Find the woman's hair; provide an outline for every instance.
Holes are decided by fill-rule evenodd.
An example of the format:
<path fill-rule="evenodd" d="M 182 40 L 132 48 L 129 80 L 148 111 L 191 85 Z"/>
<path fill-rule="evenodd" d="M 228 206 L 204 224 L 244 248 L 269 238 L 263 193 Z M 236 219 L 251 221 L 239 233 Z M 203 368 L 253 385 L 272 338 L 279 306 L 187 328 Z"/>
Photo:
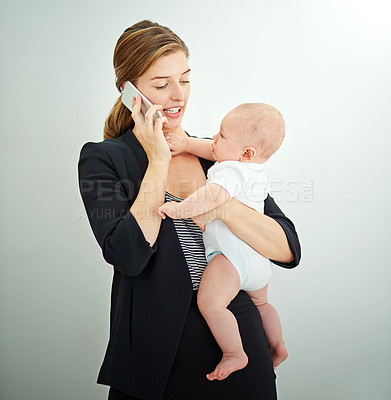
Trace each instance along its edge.
<path fill-rule="evenodd" d="M 117 89 L 121 92 L 121 86 L 124 82 L 129 81 L 135 84 L 136 80 L 142 75 L 161 57 L 181 50 L 188 58 L 189 54 L 187 46 L 177 35 L 168 28 L 151 21 L 143 20 L 126 29 L 118 40 L 114 52 L 113 63 L 115 71 Z M 130 128 L 134 128 L 134 122 L 131 116 L 131 111 L 122 103 L 120 95 L 109 114 L 105 122 L 104 131 L 104 139 L 115 138 L 123 134 Z"/>

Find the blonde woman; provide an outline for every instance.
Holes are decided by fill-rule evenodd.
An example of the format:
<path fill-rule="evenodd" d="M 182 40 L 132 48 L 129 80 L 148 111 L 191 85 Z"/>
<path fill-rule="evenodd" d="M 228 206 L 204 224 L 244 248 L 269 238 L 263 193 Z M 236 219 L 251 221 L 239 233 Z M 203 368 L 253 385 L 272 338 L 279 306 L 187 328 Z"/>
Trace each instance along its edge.
<path fill-rule="evenodd" d="M 141 21 L 124 31 L 117 43 L 114 54 L 114 63 L 117 89 L 129 80 L 154 104 L 147 113 L 144 120 L 140 113 L 141 98 L 134 102 L 133 114 L 118 99 L 106 121 L 103 142 L 85 144 L 81 151 L 79 165 L 80 190 L 91 226 L 106 261 L 113 266 L 113 277 L 109 343 L 97 382 L 110 386 L 109 400 L 154 399 L 177 400 L 276 399 L 275 377 L 271 358 L 258 310 L 246 293 L 241 290 L 229 307 L 236 317 L 249 363 L 243 370 L 233 373 L 223 381 L 209 381 L 205 374 L 212 370 L 221 357 L 221 352 L 197 306 L 197 294 L 201 276 L 206 264 L 201 227 L 216 219 L 221 219 L 231 231 L 261 254 L 282 267 L 291 268 L 298 264 L 300 257 L 300 244 L 293 224 L 282 212 L 270 197 L 266 197 L 264 215 L 232 199 L 210 212 L 193 219 L 163 220 L 156 210 L 166 201 L 184 199 L 206 183 L 206 171 L 214 162 L 186 153 L 172 156 L 164 133 L 182 136 L 188 135 L 182 127 L 182 119 L 187 106 L 190 91 L 188 50 L 184 42 L 168 28 L 149 21 Z M 163 115 L 153 125 L 153 116 L 158 109 Z"/>

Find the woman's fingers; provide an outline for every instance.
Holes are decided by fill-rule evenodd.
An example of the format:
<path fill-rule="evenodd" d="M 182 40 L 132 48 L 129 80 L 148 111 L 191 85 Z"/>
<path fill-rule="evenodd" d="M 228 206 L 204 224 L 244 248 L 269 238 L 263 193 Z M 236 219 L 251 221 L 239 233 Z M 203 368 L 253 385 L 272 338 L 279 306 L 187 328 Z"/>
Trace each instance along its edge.
<path fill-rule="evenodd" d="M 132 100 L 132 106 L 133 110 L 132 113 L 132 117 L 137 125 L 140 126 L 144 125 L 149 126 L 153 126 L 154 122 L 153 118 L 155 114 L 158 110 L 162 109 L 163 105 L 152 105 L 148 110 L 146 113 L 144 119 L 141 111 L 142 101 L 141 97 L 138 93 L 137 96 L 135 100 Z"/>
<path fill-rule="evenodd" d="M 148 110 L 145 115 L 145 124 L 149 126 L 152 126 L 154 123 L 153 117 L 158 110 L 162 109 L 163 106 L 161 105 L 152 105 Z"/>
<path fill-rule="evenodd" d="M 156 119 L 153 132 L 153 140 L 156 147 L 155 147 L 159 155 L 169 159 L 171 159 L 171 152 L 168 144 L 164 137 L 163 132 L 163 125 L 167 123 L 168 123 L 168 121 L 166 117 L 160 117 Z"/>
<path fill-rule="evenodd" d="M 156 119 L 155 124 L 155 130 L 158 131 L 162 131 L 163 124 L 168 122 L 167 118 L 165 117 L 160 117 Z"/>
<path fill-rule="evenodd" d="M 141 97 L 138 93 L 135 101 L 132 100 L 132 109 L 133 107 L 132 113 L 132 117 L 135 122 L 136 125 L 140 125 L 144 124 L 144 121 L 141 115 Z"/>
<path fill-rule="evenodd" d="M 153 117 L 158 110 L 162 109 L 162 105 L 152 105 L 145 114 L 145 121 L 142 115 L 141 102 L 141 97 L 137 95 L 136 101 L 132 101 L 133 105 L 133 109 L 132 116 L 135 123 L 135 127 L 133 131 L 138 141 L 139 141 L 147 155 L 148 159 L 151 159 L 157 157 L 163 160 L 169 160 L 171 156 L 170 150 L 166 141 L 163 135 L 163 124 L 167 123 L 168 121 L 166 117 L 158 117 L 154 125 Z"/>

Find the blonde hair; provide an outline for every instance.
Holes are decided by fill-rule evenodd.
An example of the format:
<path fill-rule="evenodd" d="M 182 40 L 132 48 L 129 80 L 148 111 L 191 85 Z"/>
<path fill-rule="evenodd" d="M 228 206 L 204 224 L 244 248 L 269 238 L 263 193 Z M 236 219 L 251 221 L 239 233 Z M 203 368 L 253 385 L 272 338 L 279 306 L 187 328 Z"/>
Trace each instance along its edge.
<path fill-rule="evenodd" d="M 285 123 L 281 113 L 275 108 L 267 104 L 261 103 L 246 103 L 240 105 L 231 111 L 235 117 L 240 119 L 241 128 L 240 133 L 240 137 L 241 141 L 244 146 L 251 146 L 255 148 L 257 152 L 257 157 L 267 159 L 278 150 L 282 143 L 285 135 Z"/>
<path fill-rule="evenodd" d="M 124 82 L 129 81 L 135 84 L 137 79 L 142 75 L 161 57 L 181 50 L 188 58 L 189 54 L 187 46 L 177 35 L 168 28 L 157 23 L 147 20 L 143 20 L 126 29 L 118 40 L 114 51 L 113 62 L 116 78 L 116 87 L 121 92 L 121 86 Z M 130 128 L 134 128 L 134 122 L 131 116 L 131 112 L 121 101 L 121 95 L 117 100 L 105 121 L 104 132 L 104 139 L 113 138 L 120 136 Z"/>

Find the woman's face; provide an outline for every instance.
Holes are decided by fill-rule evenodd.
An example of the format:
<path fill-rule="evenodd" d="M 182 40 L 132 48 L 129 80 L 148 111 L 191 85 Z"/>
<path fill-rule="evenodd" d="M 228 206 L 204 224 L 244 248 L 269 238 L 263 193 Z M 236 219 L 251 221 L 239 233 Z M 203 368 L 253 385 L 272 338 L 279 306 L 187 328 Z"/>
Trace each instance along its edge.
<path fill-rule="evenodd" d="M 143 75 L 138 78 L 135 84 L 139 90 L 150 100 L 152 104 L 163 105 L 162 115 L 167 117 L 168 123 L 164 125 L 164 131 L 174 131 L 181 127 L 182 118 L 186 107 L 190 92 L 190 84 L 189 79 L 190 69 L 188 65 L 186 56 L 181 50 L 162 57 L 157 60 Z"/>

